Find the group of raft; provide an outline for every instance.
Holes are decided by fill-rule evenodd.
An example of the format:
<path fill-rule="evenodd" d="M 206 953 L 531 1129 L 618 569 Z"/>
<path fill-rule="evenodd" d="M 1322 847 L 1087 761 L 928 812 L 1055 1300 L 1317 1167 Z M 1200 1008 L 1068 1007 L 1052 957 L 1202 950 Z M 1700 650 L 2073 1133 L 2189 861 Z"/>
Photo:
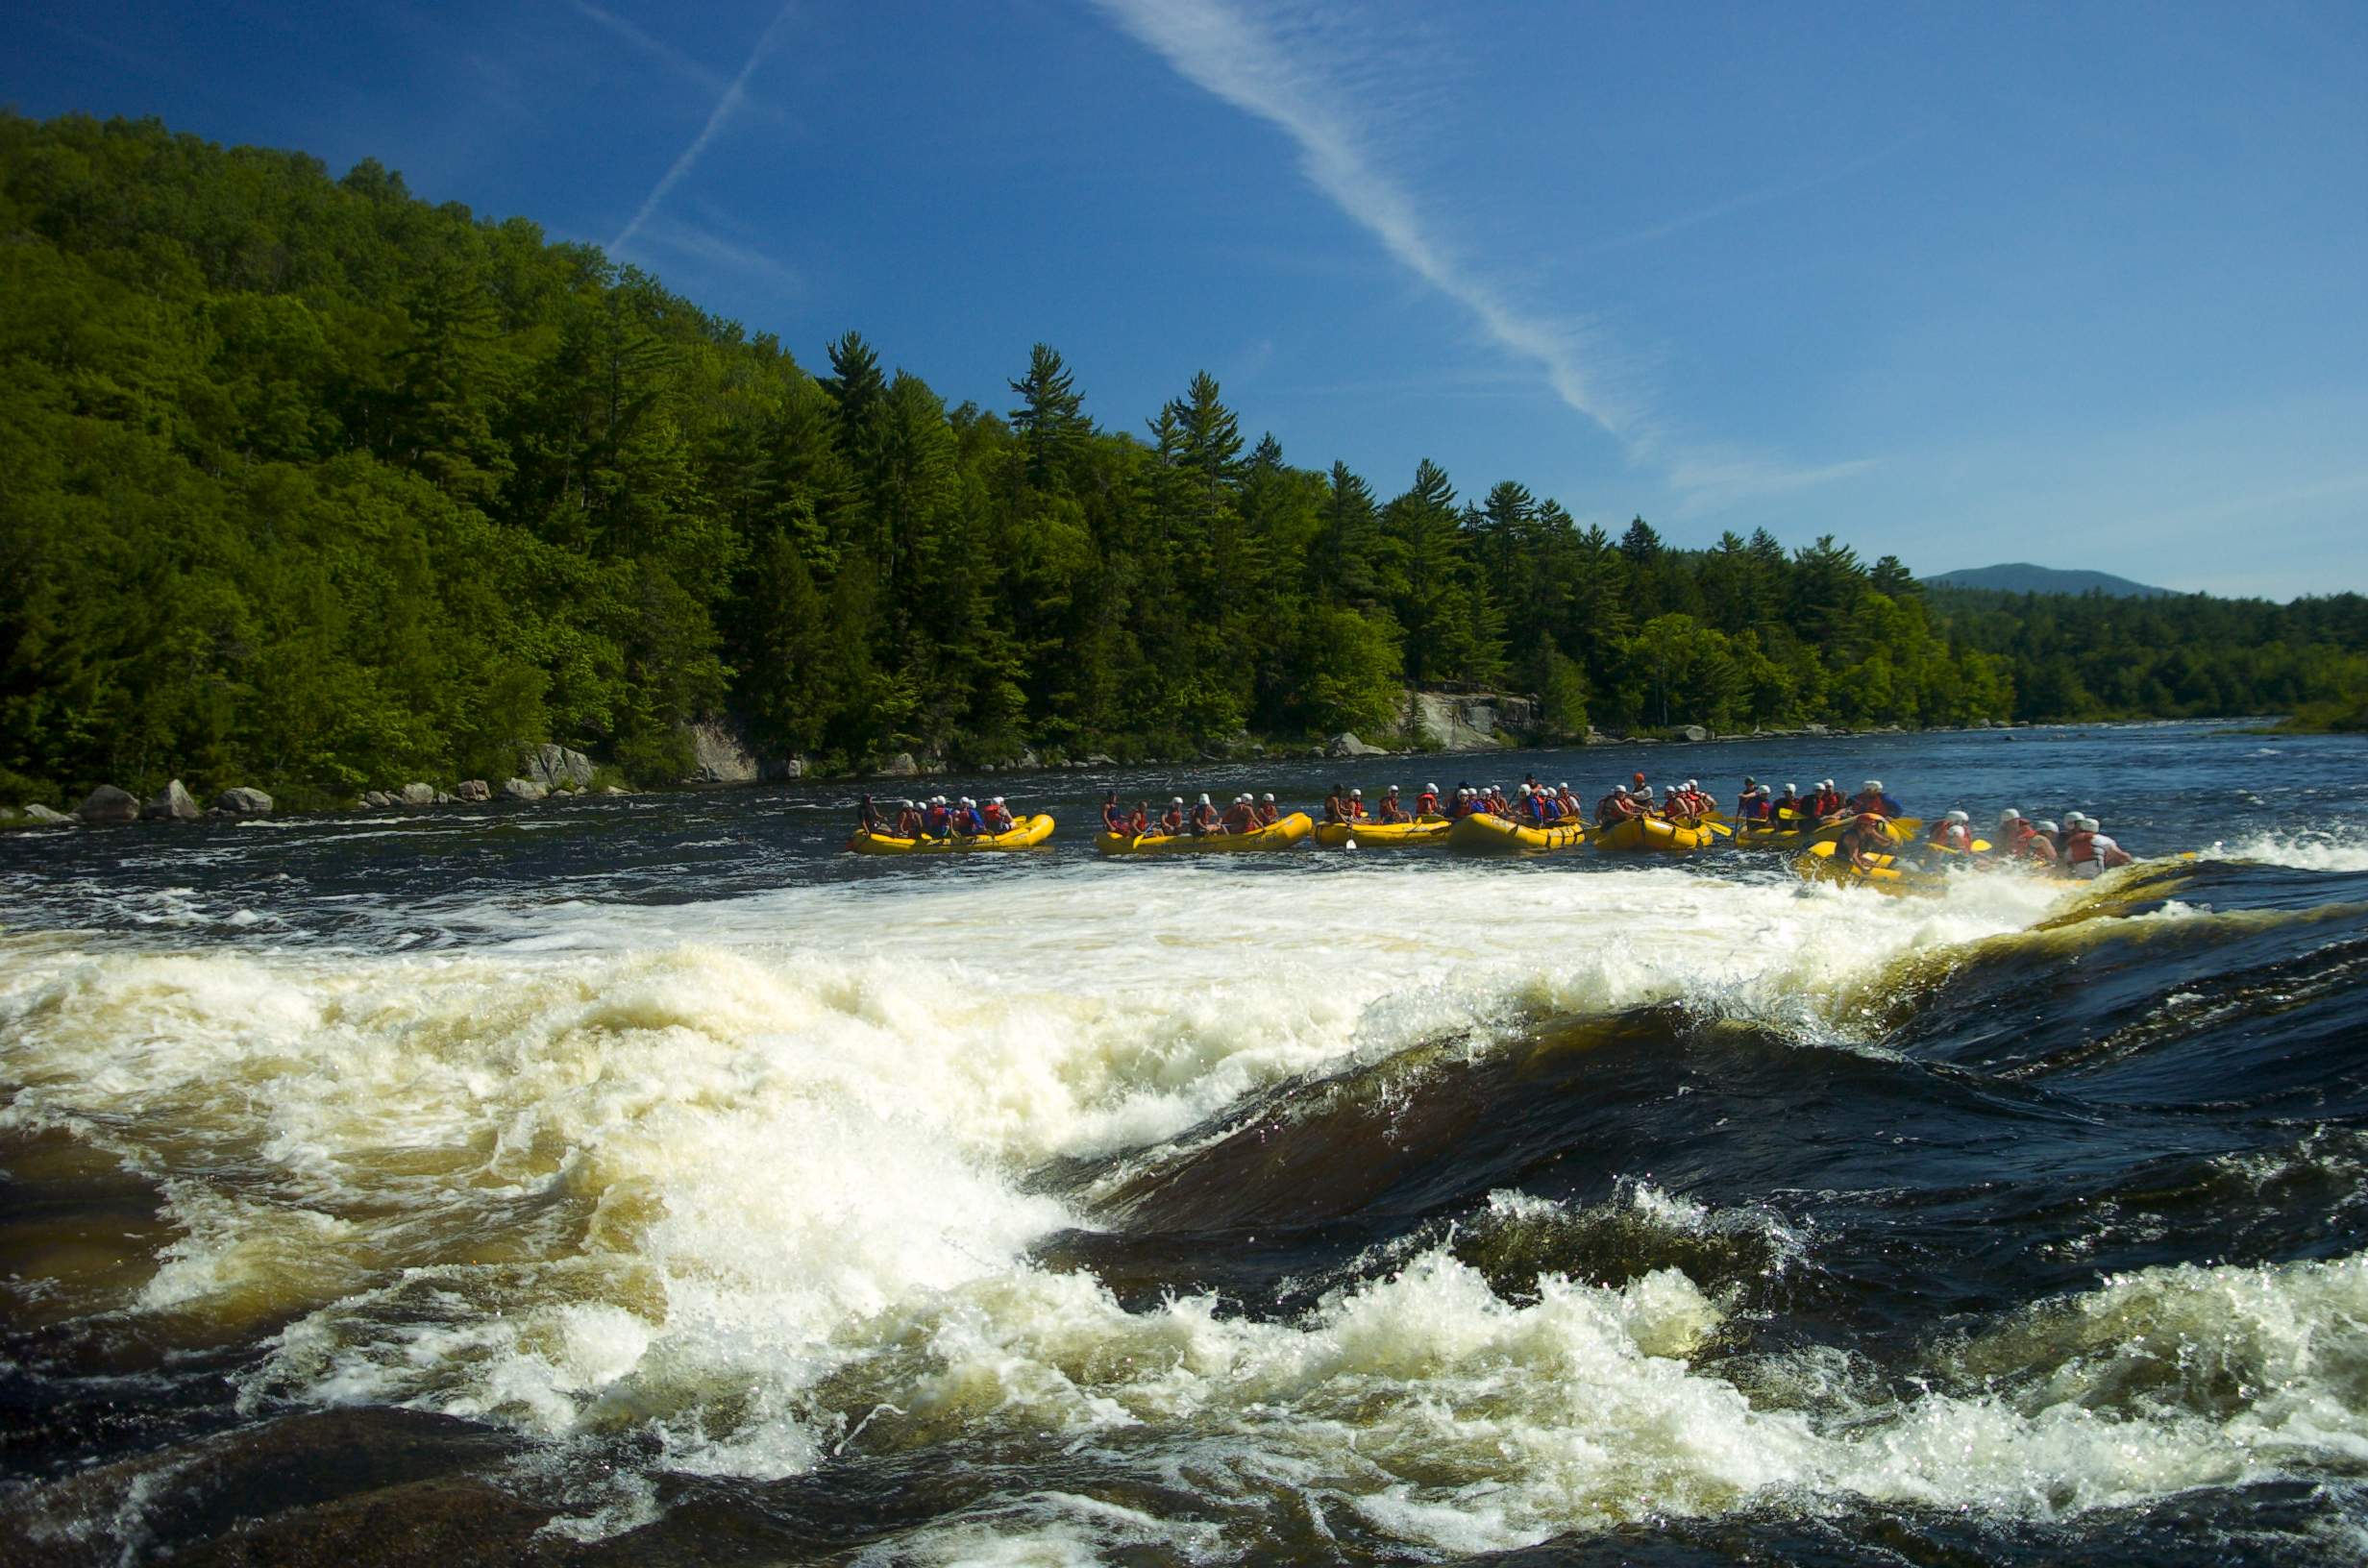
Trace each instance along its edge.
<path fill-rule="evenodd" d="M 1281 813 L 1272 795 L 1241 794 L 1220 808 L 1204 794 L 1190 807 L 1179 795 L 1162 811 L 1144 799 L 1128 812 L 1114 790 L 1105 798 L 1097 848 L 1107 856 L 1267 852 L 1290 849 L 1311 840 L 1323 848 L 1437 847 L 1483 855 L 1542 855 L 1591 847 L 1604 853 L 1692 853 L 1722 846 L 1798 851 L 1793 869 L 1805 878 L 1871 886 L 1889 892 L 1932 891 L 1950 870 L 1975 864 L 2004 865 L 2044 874 L 2090 876 L 2130 859 L 2091 817 L 2067 813 L 2066 825 L 2027 820 L 2013 807 L 2001 814 L 1996 844 L 1973 836 L 1965 811 L 1949 811 L 1928 833 L 1876 779 L 1846 798 L 1830 779 L 1807 796 L 1787 786 L 1781 797 L 1748 778 L 1732 817 L 1692 779 L 1658 794 L 1640 772 L 1587 811 L 1568 786 L 1526 781 L 1510 796 L 1495 787 L 1460 786 L 1444 797 L 1434 783 L 1407 802 L 1394 785 L 1369 809 L 1361 790 L 1335 787 L 1317 821 L 1305 812 Z M 1019 850 L 1044 844 L 1054 828 L 1049 815 L 1014 818 L 1000 798 L 896 802 L 893 821 L 867 795 L 849 848 L 871 855 Z"/>

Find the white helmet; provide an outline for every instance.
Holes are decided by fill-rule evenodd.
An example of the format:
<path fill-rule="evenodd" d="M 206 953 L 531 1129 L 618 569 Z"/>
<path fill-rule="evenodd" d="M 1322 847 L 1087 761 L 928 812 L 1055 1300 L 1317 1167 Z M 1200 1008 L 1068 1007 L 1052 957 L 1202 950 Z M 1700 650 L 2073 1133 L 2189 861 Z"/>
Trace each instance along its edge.
<path fill-rule="evenodd" d="M 1969 816 L 1964 810 L 1954 809 L 1947 812 L 1945 816 L 1946 821 L 1953 823 L 1965 823 L 1969 821 Z"/>
<path fill-rule="evenodd" d="M 1863 781 L 1862 788 L 1867 792 L 1882 793 L 1883 786 L 1880 780 L 1870 779 Z"/>
<path fill-rule="evenodd" d="M 1533 790 L 1527 783 L 1518 786 L 1517 793 L 1518 797 L 1528 797 L 1533 794 Z"/>
<path fill-rule="evenodd" d="M 1430 793 L 1437 794 L 1440 788 L 1435 782 L 1426 785 L 1426 790 Z"/>
<path fill-rule="evenodd" d="M 1182 796 L 1178 796 L 1172 798 L 1172 804 L 1180 806 L 1185 803 Z"/>
<path fill-rule="evenodd" d="M 1788 783 L 1784 786 L 1784 794 L 1788 796 L 1797 796 L 1798 792 L 1796 785 Z"/>
<path fill-rule="evenodd" d="M 2060 831 L 2058 824 L 2054 821 L 2042 820 L 2034 824 L 2038 831 L 2051 834 Z"/>
<path fill-rule="evenodd" d="M 1198 803 L 1204 805 L 1211 803 L 1209 794 L 1203 793 L 1198 796 Z"/>
<path fill-rule="evenodd" d="M 1629 793 L 1628 787 L 1623 785 L 1616 785 L 1613 792 L 1614 796 L 1626 796 Z"/>
<path fill-rule="evenodd" d="M 1005 804 L 1005 797 L 1000 796 L 992 797 L 992 803 L 999 806 Z"/>
<path fill-rule="evenodd" d="M 2002 826 L 2010 824 L 2017 821 L 2023 820 L 2023 815 L 2018 807 L 2010 806 L 2001 810 L 1999 821 Z"/>
<path fill-rule="evenodd" d="M 1275 797 L 1270 792 L 1264 795 L 1263 799 L 1265 803 L 1270 804 L 1274 802 Z"/>

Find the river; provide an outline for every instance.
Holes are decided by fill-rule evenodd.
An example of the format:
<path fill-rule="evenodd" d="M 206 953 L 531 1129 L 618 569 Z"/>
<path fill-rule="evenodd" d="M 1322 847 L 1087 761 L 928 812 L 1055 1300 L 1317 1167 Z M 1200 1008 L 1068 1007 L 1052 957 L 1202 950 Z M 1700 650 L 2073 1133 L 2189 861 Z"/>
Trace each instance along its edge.
<path fill-rule="evenodd" d="M 825 783 L 494 807 L 12 835 L 0 844 L 0 1562 L 792 1561 L 1196 1564 L 1369 1560 L 2317 1563 L 2368 1556 L 2368 746 L 2154 724 L 927 780 L 1059 818 L 1042 851 L 916 863 L 845 854 L 852 789 Z M 1570 779 L 1590 800 L 1634 767 L 1708 786 L 1878 776 L 1916 813 L 2086 810 L 2147 862 L 2089 887 L 1970 874 L 1929 900 L 1802 885 L 1773 857 L 1459 859 L 1429 850 L 1103 863 L 1090 845 L 1099 796 L 1258 789 L 1311 809 L 1328 786 Z"/>

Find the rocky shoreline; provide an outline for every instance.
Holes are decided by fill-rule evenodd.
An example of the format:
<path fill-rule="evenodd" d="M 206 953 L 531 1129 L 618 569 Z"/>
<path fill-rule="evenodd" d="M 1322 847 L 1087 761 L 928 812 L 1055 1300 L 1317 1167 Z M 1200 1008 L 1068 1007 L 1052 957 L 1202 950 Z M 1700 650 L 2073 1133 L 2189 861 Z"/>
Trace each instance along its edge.
<path fill-rule="evenodd" d="M 339 810 L 397 810 L 625 796 L 636 793 L 615 783 L 596 784 L 599 769 L 584 753 L 555 744 L 521 748 L 519 773 L 495 784 L 483 779 L 459 780 L 449 792 L 418 780 L 390 791 L 369 790 Z M 272 795 L 242 785 L 219 791 L 210 805 L 202 806 L 178 777 L 145 800 L 111 784 L 100 784 L 71 812 L 31 802 L 12 812 L 0 807 L 0 827 L 25 828 L 122 825 L 136 822 L 258 819 L 277 814 Z M 1225 751 L 1205 751 L 1198 760 L 1217 763 L 1267 757 L 1351 759 L 1363 757 L 1475 754 L 1516 750 L 1536 743 L 1501 728 L 1480 729 L 1503 698 L 1487 696 L 1441 699 L 1456 704 L 1444 723 L 1410 703 L 1428 723 L 1418 733 L 1429 739 L 1444 731 L 1462 744 L 1390 747 L 1372 745 L 1345 730 L 1314 747 L 1270 747 L 1248 739 Z M 811 776 L 802 758 L 759 762 L 728 727 L 711 723 L 700 727 L 699 770 L 681 781 L 689 786 L 786 781 Z M 1912 733 L 1896 723 L 1862 730 L 1813 723 L 1792 728 L 1716 733 L 1699 725 L 1675 725 L 1663 732 L 1614 734 L 1592 729 L 1564 745 L 1601 747 L 1729 743 L 1758 740 L 1818 740 Z M 1107 753 L 1046 759 L 1030 748 L 1010 762 L 960 769 L 941 755 L 900 752 L 875 771 L 845 775 L 851 778 L 900 778 L 962 772 L 1073 772 L 1127 766 Z M 1980 721 L 1971 728 L 2028 728 L 2030 723 Z"/>

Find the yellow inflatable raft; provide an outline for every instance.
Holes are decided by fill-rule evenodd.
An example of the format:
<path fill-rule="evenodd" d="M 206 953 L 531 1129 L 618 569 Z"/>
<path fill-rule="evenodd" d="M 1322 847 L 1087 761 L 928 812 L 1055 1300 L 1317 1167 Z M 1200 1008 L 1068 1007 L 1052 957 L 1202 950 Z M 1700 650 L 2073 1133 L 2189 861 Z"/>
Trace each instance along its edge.
<path fill-rule="evenodd" d="M 974 836 L 958 835 L 906 839 L 890 834 L 857 831 L 849 842 L 849 849 L 858 853 L 887 855 L 964 853 L 1026 849 L 1042 844 L 1053 832 L 1054 821 L 1049 815 L 1040 814 L 1017 820 L 1013 828 L 1000 834 Z"/>
<path fill-rule="evenodd" d="M 1315 826 L 1305 813 L 1295 813 L 1264 828 L 1246 834 L 1176 835 L 1126 835 L 1105 832 L 1096 840 L 1097 848 L 1105 855 L 1134 855 L 1250 852 L 1288 849 L 1309 837 Z"/>
<path fill-rule="evenodd" d="M 1448 847 L 1456 852 L 1479 854 L 1535 854 L 1575 849 L 1586 842 L 1586 829 L 1578 823 L 1543 828 L 1524 825 L 1491 813 L 1479 813 L 1454 821 L 1443 838 Z"/>
<path fill-rule="evenodd" d="M 1598 849 L 1608 852 L 1691 852 L 1716 845 L 1725 836 L 1714 824 L 1674 821 L 1660 818 L 1630 818 L 1597 830 L 1593 840 Z"/>
<path fill-rule="evenodd" d="M 1875 855 L 1868 857 L 1872 864 L 1863 869 L 1854 864 L 1850 856 L 1838 852 L 1838 845 L 1830 841 L 1815 844 L 1792 862 L 1794 872 L 1805 880 L 1821 880 L 1843 886 L 1862 886 L 1891 894 L 1938 894 L 1946 885 L 1945 872 L 1920 865 L 1905 855 Z"/>
<path fill-rule="evenodd" d="M 1846 831 L 1854 819 L 1845 817 L 1840 821 L 1818 827 L 1788 829 L 1737 828 L 1733 840 L 1739 847 L 1802 848 L 1818 844 L 1837 842 Z M 1912 842 L 1924 825 L 1923 819 L 1903 817 L 1891 820 L 1889 826 L 1893 838 L 1900 843 Z"/>
<path fill-rule="evenodd" d="M 1313 836 L 1319 845 L 1329 848 L 1341 848 L 1351 843 L 1363 847 L 1381 847 L 1435 845 L 1445 842 L 1453 825 L 1447 818 L 1428 815 L 1407 822 L 1384 823 L 1370 821 L 1320 823 Z"/>

